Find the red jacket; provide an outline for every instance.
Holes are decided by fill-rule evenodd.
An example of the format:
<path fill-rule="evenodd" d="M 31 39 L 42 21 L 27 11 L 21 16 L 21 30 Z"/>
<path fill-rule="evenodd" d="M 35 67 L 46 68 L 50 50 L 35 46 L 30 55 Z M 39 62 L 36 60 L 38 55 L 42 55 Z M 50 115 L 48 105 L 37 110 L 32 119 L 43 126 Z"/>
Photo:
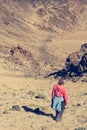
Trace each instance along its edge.
<path fill-rule="evenodd" d="M 63 97 L 64 97 L 64 99 L 67 106 L 68 102 L 67 91 L 64 85 L 55 84 L 52 91 L 52 99 L 56 96 Z"/>

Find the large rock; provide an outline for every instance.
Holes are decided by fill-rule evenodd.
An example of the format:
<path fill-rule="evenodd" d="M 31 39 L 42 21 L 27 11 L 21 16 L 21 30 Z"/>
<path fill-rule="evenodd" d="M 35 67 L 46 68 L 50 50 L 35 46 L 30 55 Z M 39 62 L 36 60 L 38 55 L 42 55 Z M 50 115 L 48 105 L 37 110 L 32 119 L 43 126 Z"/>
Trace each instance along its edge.
<path fill-rule="evenodd" d="M 87 43 L 86 43 L 82 45 L 80 50 L 71 54 L 67 57 L 65 65 L 66 65 L 66 71 L 68 76 L 71 77 L 75 76 L 75 75 L 79 76 L 85 73 L 87 73 Z"/>
<path fill-rule="evenodd" d="M 77 82 L 81 77 L 81 76 L 85 76 L 83 78 L 85 79 L 81 81 L 86 82 L 87 82 L 87 43 L 86 43 L 84 44 L 83 44 L 79 50 L 75 52 L 70 54 L 67 58 L 65 63 L 65 67 L 63 69 L 56 72 L 51 73 L 45 77 L 55 76 L 54 77 L 54 78 L 61 77 L 65 79 L 69 79 L 73 81 L 73 82 Z"/>

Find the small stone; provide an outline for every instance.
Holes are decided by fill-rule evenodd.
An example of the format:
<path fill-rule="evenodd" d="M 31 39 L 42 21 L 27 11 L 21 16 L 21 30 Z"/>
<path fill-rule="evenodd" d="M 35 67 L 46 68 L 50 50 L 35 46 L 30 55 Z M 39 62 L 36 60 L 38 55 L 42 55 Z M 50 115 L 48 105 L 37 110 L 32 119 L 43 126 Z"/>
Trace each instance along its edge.
<path fill-rule="evenodd" d="M 20 105 L 13 105 L 12 108 L 12 110 L 21 111 L 20 107 L 18 106 Z"/>
<path fill-rule="evenodd" d="M 8 114 L 8 111 L 3 111 L 3 114 Z"/>
<path fill-rule="evenodd" d="M 77 104 L 75 105 L 77 106 L 81 106 L 81 104 L 79 103 Z"/>

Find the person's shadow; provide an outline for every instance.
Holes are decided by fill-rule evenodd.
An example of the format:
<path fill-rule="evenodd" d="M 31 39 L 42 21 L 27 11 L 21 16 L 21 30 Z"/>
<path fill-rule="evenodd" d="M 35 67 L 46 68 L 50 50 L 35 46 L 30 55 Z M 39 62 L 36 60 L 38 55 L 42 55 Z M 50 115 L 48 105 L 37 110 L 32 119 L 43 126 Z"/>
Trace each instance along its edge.
<path fill-rule="evenodd" d="M 39 115 L 45 116 L 53 118 L 53 114 L 47 114 L 39 109 L 40 108 L 37 108 L 33 110 L 33 109 L 26 106 L 22 106 L 23 109 L 27 112 L 31 112 L 36 114 Z"/>

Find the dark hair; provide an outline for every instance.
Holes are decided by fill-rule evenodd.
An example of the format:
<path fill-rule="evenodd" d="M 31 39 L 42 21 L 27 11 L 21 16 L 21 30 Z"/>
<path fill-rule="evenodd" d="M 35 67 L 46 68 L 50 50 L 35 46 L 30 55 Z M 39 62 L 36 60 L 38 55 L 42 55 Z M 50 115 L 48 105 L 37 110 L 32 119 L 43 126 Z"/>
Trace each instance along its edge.
<path fill-rule="evenodd" d="M 59 85 L 63 85 L 64 83 L 63 79 L 61 79 L 63 78 L 59 79 L 58 83 Z"/>

